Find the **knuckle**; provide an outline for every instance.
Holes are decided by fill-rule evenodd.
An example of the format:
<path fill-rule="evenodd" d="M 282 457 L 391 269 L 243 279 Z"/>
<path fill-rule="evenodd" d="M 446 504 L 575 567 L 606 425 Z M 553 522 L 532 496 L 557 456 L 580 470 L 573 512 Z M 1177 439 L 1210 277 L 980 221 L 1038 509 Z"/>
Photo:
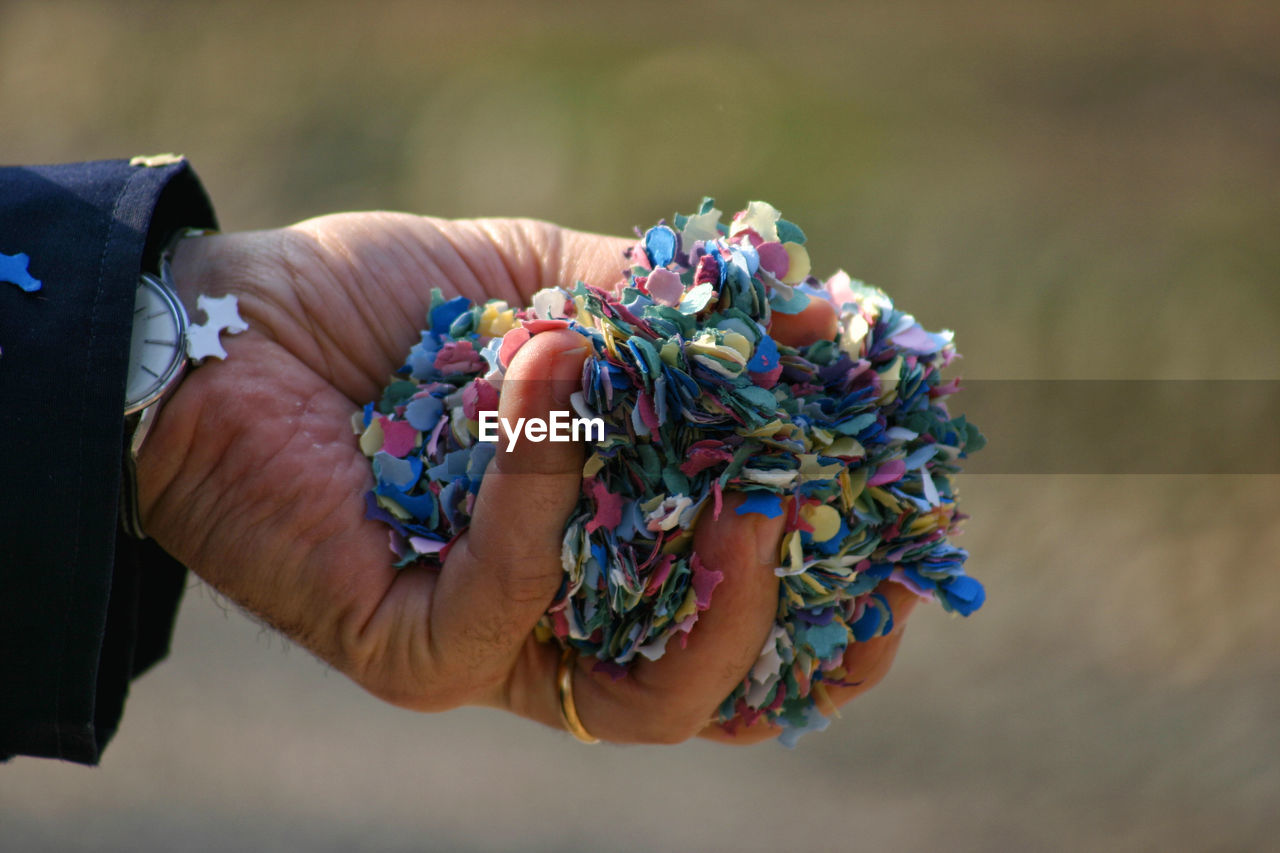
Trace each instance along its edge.
<path fill-rule="evenodd" d="M 478 544 L 474 531 L 467 534 L 461 544 L 467 564 L 474 566 L 492 566 L 495 570 L 494 575 L 502 605 L 526 606 L 536 604 L 549 605 L 560 583 L 562 571 L 557 556 L 541 556 L 527 551 L 522 554 L 490 539 Z"/>

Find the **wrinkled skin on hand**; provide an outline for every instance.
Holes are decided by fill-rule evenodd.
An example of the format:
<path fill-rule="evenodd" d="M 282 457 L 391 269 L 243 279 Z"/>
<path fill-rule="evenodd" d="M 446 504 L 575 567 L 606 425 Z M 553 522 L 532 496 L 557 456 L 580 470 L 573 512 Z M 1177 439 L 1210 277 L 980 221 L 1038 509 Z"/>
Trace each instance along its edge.
<path fill-rule="evenodd" d="M 618 282 L 625 240 L 580 233 L 529 220 L 444 221 L 389 212 L 330 215 L 278 230 L 192 238 L 180 242 L 174 258 L 174 277 L 190 311 L 198 295 L 236 294 L 250 330 L 223 341 L 230 357 L 193 370 L 165 406 L 138 457 L 141 516 L 147 533 L 210 584 L 389 703 L 431 712 L 469 704 L 497 707 L 560 728 L 554 679 L 560 652 L 533 639 L 531 631 L 559 587 L 561 533 L 578 495 L 584 450 L 576 444 L 527 444 L 496 455 L 478 494 L 471 531 L 454 546 L 441 569 L 392 569 L 385 525 L 364 518 L 364 498 L 373 476 L 350 428 L 350 413 L 379 394 L 424 325 L 432 287 L 479 302 L 495 297 L 522 306 L 540 288 L 581 280 L 606 288 Z M 718 520 L 702 517 L 693 543 L 707 565 L 725 577 L 683 649 L 674 643 L 660 661 L 640 661 L 623 680 L 592 672 L 593 660 L 579 660 L 574 677 L 578 711 L 589 732 L 615 742 L 679 742 L 697 734 L 739 745 L 774 736 L 778 731 L 764 723 L 729 734 L 709 722 L 717 705 L 749 672 L 771 627 L 779 588 L 773 569 L 784 520 L 736 514 L 733 495 Z M 511 421 L 566 408 L 587 351 L 579 335 L 563 330 L 534 336 L 510 365 L 499 414 Z M 854 686 L 828 690 L 839 705 L 876 683 L 888 670 L 915 597 L 891 584 L 888 591 L 897 627 L 892 635 L 852 645 L 845 661 Z M 790 337 L 825 328 L 831 318 L 814 316 Z"/>

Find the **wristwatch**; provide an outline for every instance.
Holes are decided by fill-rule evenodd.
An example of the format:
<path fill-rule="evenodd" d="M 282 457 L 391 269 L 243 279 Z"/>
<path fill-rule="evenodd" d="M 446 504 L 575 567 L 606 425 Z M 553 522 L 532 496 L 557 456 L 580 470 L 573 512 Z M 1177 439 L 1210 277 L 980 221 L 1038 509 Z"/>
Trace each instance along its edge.
<path fill-rule="evenodd" d="M 162 402 L 177 386 L 185 374 L 187 363 L 186 333 L 191 323 L 173 284 L 169 263 L 170 251 L 161 255 L 158 274 L 143 273 L 136 288 L 124 408 L 125 426 L 124 470 L 122 479 L 121 520 L 127 532 L 138 538 L 146 538 L 140 523 L 137 492 L 136 462 L 137 454 L 155 419 Z"/>
<path fill-rule="evenodd" d="M 129 449 L 134 456 L 143 442 L 163 398 L 177 386 L 184 374 L 187 362 L 186 333 L 190 322 L 184 307 L 173 288 L 168 270 L 168 260 L 161 261 L 161 276 L 142 273 L 135 295 L 125 406 L 126 423 L 133 426 Z"/>

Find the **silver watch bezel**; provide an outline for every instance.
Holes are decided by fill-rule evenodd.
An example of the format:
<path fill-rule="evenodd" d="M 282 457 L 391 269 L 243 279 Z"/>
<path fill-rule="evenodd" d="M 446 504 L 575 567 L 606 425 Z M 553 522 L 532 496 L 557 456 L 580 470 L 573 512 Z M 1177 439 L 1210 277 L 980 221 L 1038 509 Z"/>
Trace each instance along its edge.
<path fill-rule="evenodd" d="M 178 345 L 167 367 L 153 391 L 135 401 L 126 400 L 124 414 L 128 416 L 135 415 L 160 400 L 176 383 L 181 377 L 187 363 L 186 336 L 189 325 L 189 318 L 185 309 L 173 288 L 168 285 L 163 278 L 150 273 L 141 273 L 137 289 L 148 287 L 157 293 L 177 322 L 178 332 Z M 165 271 L 162 263 L 162 276 Z M 130 363 L 130 371 L 134 367 Z"/>

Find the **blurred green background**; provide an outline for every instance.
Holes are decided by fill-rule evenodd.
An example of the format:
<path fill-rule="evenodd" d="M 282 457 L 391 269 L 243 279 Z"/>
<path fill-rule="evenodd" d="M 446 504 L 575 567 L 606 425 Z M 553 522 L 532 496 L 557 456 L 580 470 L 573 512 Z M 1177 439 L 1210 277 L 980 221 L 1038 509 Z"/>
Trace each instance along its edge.
<path fill-rule="evenodd" d="M 729 212 L 761 197 L 806 228 L 818 273 L 841 267 L 888 290 L 928 326 L 955 328 L 966 379 L 1239 379 L 1280 380 L 1280 6 L 1239 2 L 581 3 L 2 2 L 0 10 L 0 163 L 53 162 L 171 151 L 186 153 L 205 181 L 226 230 L 272 227 L 337 209 L 390 208 L 443 216 L 520 215 L 621 234 L 714 195 Z M 121 731 L 98 771 L 24 759 L 0 769 L 0 849 L 500 849 L 1275 850 L 1280 794 L 1280 475 L 970 475 L 961 479 L 971 571 L 989 586 L 989 605 L 967 621 L 918 610 L 890 679 L 792 752 L 778 747 L 580 748 L 560 734 L 483 710 L 424 717 L 385 707 L 196 586 L 187 595 L 171 660 L 137 684 Z"/>

